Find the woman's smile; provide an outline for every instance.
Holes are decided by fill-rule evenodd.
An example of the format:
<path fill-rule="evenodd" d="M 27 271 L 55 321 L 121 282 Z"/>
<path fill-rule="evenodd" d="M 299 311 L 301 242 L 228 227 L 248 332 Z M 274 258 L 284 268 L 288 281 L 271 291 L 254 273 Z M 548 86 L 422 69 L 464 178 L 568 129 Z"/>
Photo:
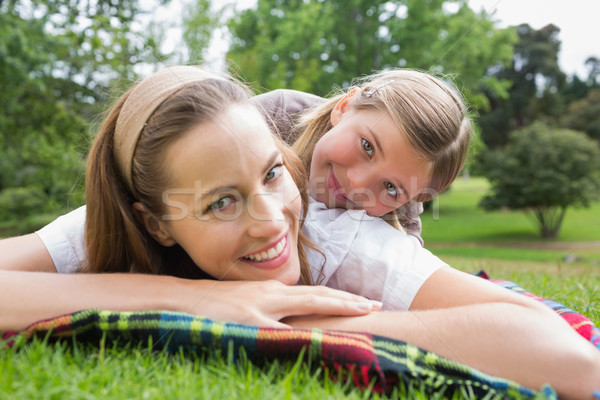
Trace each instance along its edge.
<path fill-rule="evenodd" d="M 263 250 L 242 257 L 241 260 L 255 267 L 263 269 L 274 269 L 278 268 L 288 260 L 290 255 L 290 249 L 288 239 L 288 234 L 286 233 L 283 237 Z"/>

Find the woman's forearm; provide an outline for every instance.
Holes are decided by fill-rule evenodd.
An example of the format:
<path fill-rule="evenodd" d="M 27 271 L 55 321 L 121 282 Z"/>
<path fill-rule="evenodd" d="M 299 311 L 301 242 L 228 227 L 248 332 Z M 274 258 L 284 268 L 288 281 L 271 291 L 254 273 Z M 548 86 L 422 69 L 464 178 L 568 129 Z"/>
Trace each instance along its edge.
<path fill-rule="evenodd" d="M 488 303 L 433 310 L 398 312 L 380 312 L 361 317 L 321 317 L 295 318 L 284 320 L 290 325 L 303 328 L 314 327 L 352 331 L 364 331 L 405 341 L 459 362 L 466 364 L 486 373 L 515 381 L 527 387 L 538 389 L 544 384 L 550 384 L 563 398 L 592 398 L 592 391 L 600 389 L 600 352 L 578 334 L 559 317 L 549 318 L 545 312 L 509 303 Z"/>
<path fill-rule="evenodd" d="M 363 297 L 323 287 L 301 286 L 286 286 L 276 281 L 236 281 L 190 280 L 164 276 L 133 274 L 63 274 L 39 272 L 0 271 L 0 331 L 19 330 L 36 321 L 89 308 L 97 308 L 120 311 L 159 310 L 178 311 L 207 316 L 212 319 L 264 326 L 285 327 L 279 320 L 287 316 L 325 313 L 335 315 L 363 315 L 374 309 L 379 309 L 379 305 L 369 302 Z"/>
<path fill-rule="evenodd" d="M 167 302 L 169 285 L 176 285 L 173 278 L 137 275 L 115 274 L 90 275 L 84 274 L 67 274 L 63 275 L 55 273 L 8 271 L 0 271 L 0 313 L 1 317 L 0 330 L 19 330 L 36 321 L 89 308 L 100 308 L 116 310 L 173 309 L 172 303 Z M 159 285 L 155 278 L 160 278 L 164 285 Z"/>

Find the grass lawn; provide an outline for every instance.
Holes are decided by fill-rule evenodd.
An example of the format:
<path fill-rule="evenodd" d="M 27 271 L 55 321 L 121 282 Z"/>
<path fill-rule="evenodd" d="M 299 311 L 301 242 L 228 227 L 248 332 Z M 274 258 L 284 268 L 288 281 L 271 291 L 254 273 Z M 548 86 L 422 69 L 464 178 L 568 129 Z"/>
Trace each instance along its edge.
<path fill-rule="evenodd" d="M 245 361 L 234 363 L 225 357 L 190 354 L 171 354 L 164 351 L 154 351 L 143 346 L 115 346 L 107 348 L 89 345 L 66 343 L 46 343 L 40 338 L 15 349 L 0 349 L 0 399 L 234 399 L 309 399 L 346 397 L 350 399 L 368 398 L 368 393 L 353 389 L 350 384 L 336 384 L 321 378 L 322 370 L 318 368 L 309 368 L 304 362 L 273 363 L 260 369 Z"/>
<path fill-rule="evenodd" d="M 379 398 L 367 392 L 359 391 L 348 384 L 334 383 L 323 377 L 327 374 L 319 367 L 310 368 L 304 363 L 273 363 L 259 368 L 246 362 L 232 363 L 225 357 L 157 352 L 141 346 L 112 346 L 65 343 L 45 343 L 42 338 L 32 342 L 19 344 L 12 348 L 0 348 L 0 399 L 71 399 L 122 399 L 205 398 L 226 399 L 233 398 L 256 399 L 348 399 Z M 429 211 L 423 216 L 423 234 L 427 247 L 451 265 L 468 272 L 484 269 L 494 278 L 514 281 L 535 294 L 558 301 L 591 318 L 596 325 L 600 325 L 600 246 L 589 243 L 600 241 L 600 203 L 595 203 L 591 209 L 568 210 L 560 237 L 549 245 L 539 239 L 532 223 L 521 213 L 508 211 L 488 213 L 475 207 L 486 189 L 486 181 L 479 179 L 457 181 L 450 192 L 439 198 L 439 214 Z M 397 394 L 393 397 L 430 398 L 418 390 L 410 389 L 407 395 Z"/>
<path fill-rule="evenodd" d="M 502 211 L 488 212 L 476 206 L 488 190 L 488 182 L 481 178 L 471 178 L 466 181 L 459 178 L 452 186 L 449 192 L 443 194 L 434 202 L 434 206 L 423 214 L 422 218 L 423 226 L 423 234 L 426 241 L 454 243 L 461 242 L 493 243 L 536 242 L 543 241 L 537 232 L 532 222 L 523 211 Z M 568 208 L 557 242 L 600 241 L 600 200 L 588 208 Z"/>
<path fill-rule="evenodd" d="M 439 256 L 461 256 L 470 258 L 539 261 L 562 263 L 575 258 L 579 261 L 595 265 L 600 265 L 600 201 L 593 204 L 590 208 L 568 209 L 558 238 L 550 241 L 541 239 L 533 223 L 524 212 L 514 211 L 502 211 L 488 212 L 476 206 L 487 190 L 489 184 L 482 178 L 472 178 L 467 181 L 460 179 L 455 182 L 448 193 L 442 194 L 422 216 L 423 230 L 423 237 L 426 243 L 426 247 Z"/>

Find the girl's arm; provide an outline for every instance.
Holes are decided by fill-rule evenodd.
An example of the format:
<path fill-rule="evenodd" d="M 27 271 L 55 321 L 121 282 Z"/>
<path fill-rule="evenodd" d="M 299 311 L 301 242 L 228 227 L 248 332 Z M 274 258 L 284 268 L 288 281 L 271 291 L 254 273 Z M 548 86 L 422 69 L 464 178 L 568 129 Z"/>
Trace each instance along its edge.
<path fill-rule="evenodd" d="M 295 327 L 314 327 L 352 331 L 364 331 L 405 341 L 490 374 L 513 380 L 525 386 L 539 390 L 543 384 L 550 384 L 562 398 L 592 398 L 593 390 L 600 390 L 600 351 L 584 339 L 553 311 L 534 300 L 515 293 L 479 278 L 448 268 L 442 268 L 433 274 L 421 288 L 408 312 L 379 312 L 359 317 L 343 317 L 317 316 L 289 318 L 283 321 Z"/>

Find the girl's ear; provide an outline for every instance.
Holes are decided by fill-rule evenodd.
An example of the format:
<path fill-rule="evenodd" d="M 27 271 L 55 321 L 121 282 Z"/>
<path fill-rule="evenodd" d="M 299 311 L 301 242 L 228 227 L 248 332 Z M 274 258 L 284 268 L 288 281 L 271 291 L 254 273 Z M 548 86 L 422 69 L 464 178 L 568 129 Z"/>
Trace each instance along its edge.
<path fill-rule="evenodd" d="M 158 242 L 165 247 L 169 247 L 175 245 L 176 241 L 172 237 L 164 225 L 163 221 L 160 221 L 145 209 L 145 207 L 139 202 L 134 202 L 133 207 L 134 213 L 138 216 L 143 223 L 148 233 Z"/>
<path fill-rule="evenodd" d="M 330 119 L 333 126 L 337 125 L 337 124 L 341 119 L 344 112 L 348 109 L 350 100 L 357 92 L 357 88 L 354 88 L 348 92 L 342 99 L 340 99 L 331 112 Z"/>

